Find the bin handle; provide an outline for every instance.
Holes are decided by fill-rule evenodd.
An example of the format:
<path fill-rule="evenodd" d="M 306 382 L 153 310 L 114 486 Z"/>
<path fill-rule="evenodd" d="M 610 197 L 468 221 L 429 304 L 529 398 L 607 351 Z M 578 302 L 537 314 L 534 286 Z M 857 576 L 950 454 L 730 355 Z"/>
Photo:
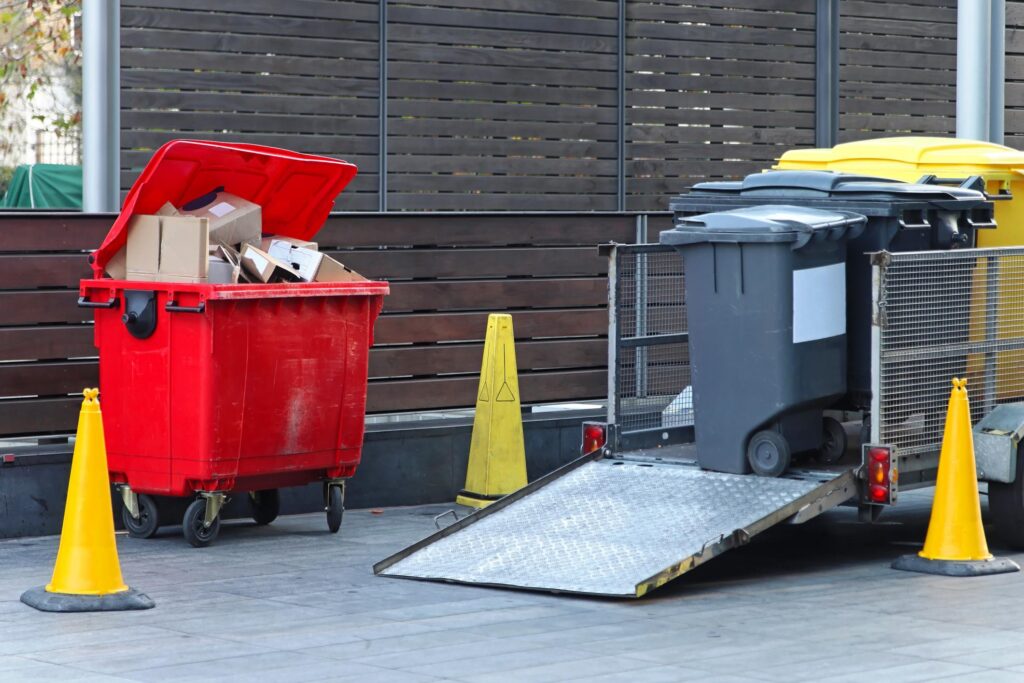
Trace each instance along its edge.
<path fill-rule="evenodd" d="M 168 300 L 165 306 L 165 310 L 169 312 L 203 313 L 205 310 L 205 302 L 201 302 L 196 306 L 183 306 L 176 304 L 174 300 Z"/>
<path fill-rule="evenodd" d="M 85 308 L 100 308 L 111 309 L 117 307 L 119 303 L 119 299 L 115 296 L 104 302 L 98 302 L 90 301 L 84 296 L 80 296 L 78 299 L 78 306 Z"/>

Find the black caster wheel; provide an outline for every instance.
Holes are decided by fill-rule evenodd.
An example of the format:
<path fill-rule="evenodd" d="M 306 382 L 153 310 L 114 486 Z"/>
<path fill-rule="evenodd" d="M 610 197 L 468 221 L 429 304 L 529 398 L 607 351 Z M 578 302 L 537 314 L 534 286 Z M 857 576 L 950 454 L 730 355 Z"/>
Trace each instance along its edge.
<path fill-rule="evenodd" d="M 182 526 L 185 539 L 194 547 L 205 547 L 215 540 L 219 532 L 220 522 L 220 516 L 216 517 L 209 527 L 203 525 L 207 501 L 203 498 L 198 498 L 189 505 L 184 515 Z"/>
<path fill-rule="evenodd" d="M 154 536 L 158 529 L 159 522 L 157 508 L 155 501 L 151 496 L 144 494 L 136 494 L 139 510 L 139 519 L 133 518 L 126 506 L 122 506 L 122 522 L 129 535 L 134 538 L 148 539 Z"/>
<path fill-rule="evenodd" d="M 326 511 L 328 527 L 331 533 L 337 533 L 341 526 L 343 517 L 344 505 L 344 490 L 342 485 L 328 485 Z"/>
<path fill-rule="evenodd" d="M 791 458 L 791 452 L 787 440 L 777 432 L 769 430 L 763 430 L 754 434 L 748 443 L 747 450 L 747 458 L 755 474 L 766 477 L 778 477 L 788 468 Z"/>
<path fill-rule="evenodd" d="M 249 497 L 251 508 L 252 516 L 257 525 L 268 525 L 276 519 L 279 513 L 280 507 L 280 498 L 278 489 L 269 489 L 251 492 Z"/>
<path fill-rule="evenodd" d="M 837 462 L 845 455 L 848 443 L 846 431 L 842 423 L 831 417 L 824 417 L 823 422 L 823 439 L 818 454 L 818 461 L 825 464 L 832 464 Z"/>

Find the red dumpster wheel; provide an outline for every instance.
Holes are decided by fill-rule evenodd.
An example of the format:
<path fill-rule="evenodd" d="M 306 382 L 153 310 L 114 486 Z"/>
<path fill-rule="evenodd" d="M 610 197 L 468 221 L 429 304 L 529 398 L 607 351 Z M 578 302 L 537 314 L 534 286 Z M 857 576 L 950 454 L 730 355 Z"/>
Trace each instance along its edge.
<path fill-rule="evenodd" d="M 279 514 L 280 506 L 280 497 L 278 489 L 265 489 L 267 490 L 251 491 L 249 497 L 252 516 L 257 525 L 267 525 L 273 522 Z"/>
<path fill-rule="evenodd" d="M 338 532 L 342 523 L 344 507 L 344 489 L 343 485 L 328 485 L 326 512 L 328 527 L 332 534 Z"/>
<path fill-rule="evenodd" d="M 204 498 L 197 498 L 188 507 L 184 515 L 182 526 L 184 538 L 194 547 L 205 547 L 215 540 L 219 533 L 220 523 L 220 516 L 215 517 L 210 527 L 205 526 L 204 521 L 207 502 Z"/>
<path fill-rule="evenodd" d="M 159 527 L 159 521 L 157 508 L 155 500 L 151 496 L 144 494 L 137 494 L 139 513 L 139 519 L 134 518 L 127 507 L 122 505 L 122 522 L 129 535 L 134 538 L 147 539 L 155 535 Z"/>

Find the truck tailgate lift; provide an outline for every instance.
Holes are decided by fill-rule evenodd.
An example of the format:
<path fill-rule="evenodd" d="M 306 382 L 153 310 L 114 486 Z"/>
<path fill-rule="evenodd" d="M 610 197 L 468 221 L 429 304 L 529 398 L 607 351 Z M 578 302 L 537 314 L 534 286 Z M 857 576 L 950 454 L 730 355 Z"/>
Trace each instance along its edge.
<path fill-rule="evenodd" d="M 599 452 L 578 459 L 510 495 L 374 565 L 377 575 L 546 591 L 637 598 L 730 549 L 747 543 L 753 536 L 784 521 L 803 522 L 855 496 L 856 491 L 854 471 L 832 472 L 794 470 L 779 479 L 704 471 L 689 462 L 654 462 L 604 457 Z"/>

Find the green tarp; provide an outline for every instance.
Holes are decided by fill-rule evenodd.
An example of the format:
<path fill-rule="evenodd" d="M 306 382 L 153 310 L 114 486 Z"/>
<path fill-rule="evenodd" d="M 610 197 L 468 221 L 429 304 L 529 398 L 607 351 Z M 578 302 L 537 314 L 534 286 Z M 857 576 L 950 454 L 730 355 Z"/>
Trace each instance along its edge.
<path fill-rule="evenodd" d="M 80 210 L 82 206 L 82 166 L 47 164 L 18 165 L 6 193 L 0 201 L 0 209 L 23 208 L 46 209 L 69 209 Z"/>

